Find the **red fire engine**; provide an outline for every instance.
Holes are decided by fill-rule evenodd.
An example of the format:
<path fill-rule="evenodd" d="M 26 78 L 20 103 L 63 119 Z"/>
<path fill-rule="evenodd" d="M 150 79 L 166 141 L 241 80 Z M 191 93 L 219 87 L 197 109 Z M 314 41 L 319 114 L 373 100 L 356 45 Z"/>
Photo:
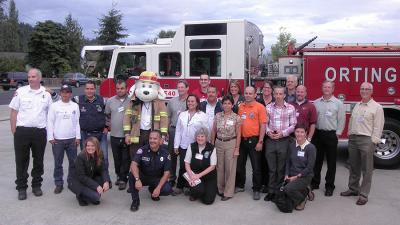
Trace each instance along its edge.
<path fill-rule="evenodd" d="M 284 81 L 286 77 L 291 74 L 299 77 L 301 82 L 308 88 L 308 99 L 314 100 L 322 96 L 321 84 L 325 80 L 329 80 L 335 82 L 335 90 L 334 95 L 343 101 L 345 105 L 348 119 L 355 104 L 360 101 L 359 88 L 362 82 L 369 82 L 373 84 L 374 88 L 373 98 L 383 106 L 385 115 L 385 123 L 382 138 L 382 142 L 376 148 L 374 161 L 376 165 L 383 166 L 391 166 L 400 164 L 400 82 L 399 78 L 400 68 L 400 46 L 396 46 L 387 44 L 380 45 L 374 44 L 316 44 L 306 47 L 313 39 L 294 50 L 293 46 L 289 46 L 288 51 L 291 55 L 286 56 L 279 58 L 279 63 L 268 65 L 269 70 L 267 76 L 263 79 L 257 78 L 255 83 L 257 87 L 262 87 L 262 80 L 267 79 L 280 81 Z M 341 138 L 347 139 L 347 135 L 345 132 Z"/>

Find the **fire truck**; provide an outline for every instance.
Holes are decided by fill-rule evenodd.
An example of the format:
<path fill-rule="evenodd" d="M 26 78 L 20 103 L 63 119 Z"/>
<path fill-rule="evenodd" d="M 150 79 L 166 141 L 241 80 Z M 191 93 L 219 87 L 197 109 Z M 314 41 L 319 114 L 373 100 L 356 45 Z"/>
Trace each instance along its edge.
<path fill-rule="evenodd" d="M 314 100 L 322 96 L 322 92 L 321 87 L 324 80 L 334 81 L 335 85 L 334 95 L 344 102 L 346 109 L 346 121 L 348 120 L 352 110 L 356 103 L 360 101 L 360 85 L 364 82 L 371 82 L 374 88 L 373 99 L 384 107 L 385 121 L 382 137 L 382 141 L 375 150 L 374 161 L 376 165 L 385 167 L 399 165 L 400 161 L 400 82 L 399 78 L 400 68 L 400 45 L 380 44 L 315 44 L 309 45 L 316 37 L 296 48 L 293 46 L 289 45 L 288 50 L 288 55 L 279 58 L 277 63 L 267 65 L 268 71 L 265 77 L 258 77 L 254 79 L 256 87 L 261 88 L 265 79 L 271 80 L 277 83 L 284 83 L 288 75 L 294 75 L 298 77 L 301 83 L 308 87 L 307 99 Z M 345 132 L 341 138 L 347 140 L 347 127 L 348 123 L 346 122 Z"/>
<path fill-rule="evenodd" d="M 120 46 L 115 45 L 103 46 L 84 46 L 81 53 L 81 57 L 86 65 L 90 65 L 90 61 L 87 56 L 87 51 L 112 51 L 112 56 L 107 78 L 100 86 L 100 94 L 105 97 L 112 97 L 115 93 L 114 79 L 123 77 L 128 78 L 128 85 L 132 85 L 134 81 L 142 71 L 149 70 L 157 73 L 158 79 L 168 98 L 177 96 L 176 85 L 178 80 L 183 79 L 188 81 L 191 91 L 199 87 L 199 78 L 202 73 L 207 73 L 222 94 L 226 93 L 227 87 L 230 79 L 236 79 L 241 81 L 242 86 L 258 74 L 264 47 L 262 31 L 254 24 L 245 20 L 217 20 L 212 21 L 203 21 L 185 22 L 177 30 L 174 37 L 158 39 L 155 44 L 132 45 Z"/>
<path fill-rule="evenodd" d="M 271 80 L 277 83 L 284 83 L 287 76 L 291 74 L 297 76 L 302 84 L 308 87 L 308 99 L 314 100 L 322 96 L 321 85 L 324 80 L 329 80 L 335 82 L 335 95 L 345 103 L 348 119 L 354 105 L 360 100 L 359 91 L 360 84 L 365 81 L 371 82 L 374 87 L 374 99 L 383 105 L 385 113 L 385 124 L 381 142 L 375 150 L 375 164 L 379 166 L 391 166 L 400 164 L 400 88 L 398 77 L 400 70 L 400 47 L 387 44 L 381 45 L 343 44 L 339 45 L 325 44 L 310 44 L 315 38 L 296 48 L 289 44 L 288 55 L 279 58 L 278 63 L 268 65 L 266 73 L 260 71 L 264 46 L 262 31 L 254 24 L 245 20 L 220 20 L 216 21 L 199 21 L 183 23 L 176 32 L 173 38 L 158 39 L 155 44 L 132 45 L 85 46 L 82 50 L 81 55 L 83 63 L 90 67 L 90 61 L 87 56 L 90 51 L 110 51 L 112 55 L 107 78 L 100 84 L 100 94 L 106 98 L 115 95 L 115 79 L 128 78 L 128 88 L 143 70 L 148 70 L 156 72 L 161 85 L 169 98 L 177 96 L 176 85 L 178 80 L 183 79 L 189 81 L 190 91 L 199 87 L 199 76 L 203 73 L 209 74 L 213 84 L 217 86 L 221 93 L 225 95 L 230 79 L 238 79 L 242 86 L 254 85 L 260 94 L 264 80 Z M 344 134 L 341 139 L 346 139 L 348 134 Z"/>

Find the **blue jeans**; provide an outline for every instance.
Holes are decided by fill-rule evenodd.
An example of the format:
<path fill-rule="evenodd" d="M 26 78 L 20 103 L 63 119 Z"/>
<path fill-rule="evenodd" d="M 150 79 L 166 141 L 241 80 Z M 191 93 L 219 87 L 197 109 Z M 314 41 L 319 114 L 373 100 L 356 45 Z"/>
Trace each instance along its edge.
<path fill-rule="evenodd" d="M 62 166 L 64 158 L 64 151 L 65 151 L 69 162 L 68 173 L 67 182 L 70 182 L 72 173 L 75 168 L 75 160 L 77 156 L 77 147 L 75 142 L 75 138 L 71 138 L 73 139 L 58 140 L 52 145 L 52 149 L 54 158 L 54 172 L 53 174 L 56 187 L 57 186 L 63 186 L 64 181 L 63 180 L 63 166 Z"/>
<path fill-rule="evenodd" d="M 81 131 L 81 142 L 80 146 L 82 151 L 84 147 L 84 142 L 88 137 L 92 136 L 98 138 L 96 139 L 100 139 L 100 147 L 103 154 L 105 165 L 105 166 L 108 172 L 109 163 L 108 158 L 108 149 L 107 134 L 103 133 L 95 133 L 100 135 L 99 136 L 93 135 L 89 133 L 89 136 L 88 133 L 89 132 Z"/>

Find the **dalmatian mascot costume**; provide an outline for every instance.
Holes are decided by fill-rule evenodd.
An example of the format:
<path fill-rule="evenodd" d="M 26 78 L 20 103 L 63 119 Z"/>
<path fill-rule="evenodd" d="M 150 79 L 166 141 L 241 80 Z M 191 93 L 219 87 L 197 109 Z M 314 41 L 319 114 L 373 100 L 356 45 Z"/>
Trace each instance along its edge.
<path fill-rule="evenodd" d="M 130 145 L 131 156 L 133 156 L 140 147 L 148 143 L 150 131 L 155 130 L 160 130 L 163 136 L 166 136 L 168 132 L 168 118 L 166 106 L 164 100 L 166 96 L 165 92 L 160 86 L 155 73 L 150 71 L 145 71 L 140 74 L 139 78 L 131 88 L 130 88 L 128 96 L 131 100 L 124 116 L 124 122 L 123 127 L 125 135 L 125 140 L 126 144 Z"/>

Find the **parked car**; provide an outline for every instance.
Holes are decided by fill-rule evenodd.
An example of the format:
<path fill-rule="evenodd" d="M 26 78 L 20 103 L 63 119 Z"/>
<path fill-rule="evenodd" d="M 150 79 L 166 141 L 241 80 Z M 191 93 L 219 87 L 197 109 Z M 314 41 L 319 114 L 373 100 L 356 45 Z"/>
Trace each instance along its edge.
<path fill-rule="evenodd" d="M 28 84 L 28 76 L 26 72 L 4 72 L 6 73 L 2 73 L 0 79 L 0 85 L 3 89 L 4 90 L 8 90 L 11 88 L 18 88 Z"/>
<path fill-rule="evenodd" d="M 66 73 L 64 76 L 63 81 L 62 79 L 62 84 L 67 84 L 71 86 L 79 87 L 82 85 L 86 84 L 89 80 L 84 74 L 80 73 Z"/>

